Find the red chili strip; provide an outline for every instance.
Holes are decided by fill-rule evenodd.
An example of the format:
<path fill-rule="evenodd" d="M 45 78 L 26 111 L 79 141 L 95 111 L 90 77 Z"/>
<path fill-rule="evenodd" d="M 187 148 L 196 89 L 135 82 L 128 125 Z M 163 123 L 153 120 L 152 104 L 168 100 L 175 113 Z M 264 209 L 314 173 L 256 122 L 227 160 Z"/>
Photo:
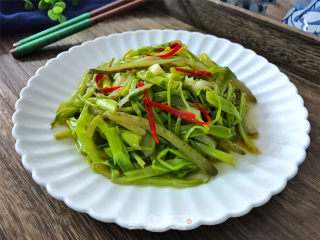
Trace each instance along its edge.
<path fill-rule="evenodd" d="M 99 88 L 99 85 L 98 85 L 101 80 L 103 79 L 104 75 L 102 74 L 98 74 L 97 76 L 96 74 L 95 81 Z"/>
<path fill-rule="evenodd" d="M 170 48 L 174 48 L 178 46 L 181 46 L 179 42 L 174 42 L 169 45 Z"/>
<path fill-rule="evenodd" d="M 209 114 L 211 112 L 202 107 L 196 102 L 194 102 L 194 103 L 205 117 L 206 117 L 207 121 L 207 123 L 208 125 L 211 121 Z"/>
<path fill-rule="evenodd" d="M 117 87 L 104 88 L 100 88 L 100 91 L 103 93 L 109 93 L 114 91 L 124 86 L 115 86 Z"/>
<path fill-rule="evenodd" d="M 137 87 L 141 87 L 144 86 L 144 82 L 138 82 L 137 85 Z"/>
<path fill-rule="evenodd" d="M 205 116 L 207 120 L 207 122 L 202 122 L 195 119 L 195 114 L 193 113 L 182 111 L 180 110 L 167 105 L 152 101 L 148 98 L 144 97 L 143 100 L 144 104 L 147 106 L 155 107 L 170 113 L 185 120 L 198 124 L 205 125 L 209 124 L 211 121 L 210 117 L 209 116 L 209 111 L 208 111 L 200 106 L 199 105 L 199 104 L 195 102 L 196 105 L 199 109 Z"/>
<path fill-rule="evenodd" d="M 161 52 L 165 50 L 163 49 L 160 49 L 156 50 L 156 52 Z"/>
<path fill-rule="evenodd" d="M 97 76 L 96 74 L 95 81 L 99 89 L 102 93 L 109 93 L 114 91 L 122 87 L 124 86 L 119 86 L 108 88 L 101 88 L 99 84 L 102 79 L 103 79 L 104 75 L 102 74 L 98 74 Z"/>
<path fill-rule="evenodd" d="M 177 71 L 186 73 L 194 75 L 199 76 L 211 77 L 213 75 L 210 72 L 206 71 L 191 70 L 187 69 L 181 68 L 176 67 L 175 70 Z"/>
<path fill-rule="evenodd" d="M 148 56 L 154 56 L 158 57 L 165 58 L 169 57 L 175 54 L 182 46 L 179 44 L 181 43 L 175 42 L 169 45 L 172 49 L 172 50 L 165 54 L 161 55 L 155 55 L 145 54 Z"/>
<path fill-rule="evenodd" d="M 149 123 L 149 127 L 150 127 L 151 134 L 156 143 L 159 144 L 159 139 L 158 141 L 156 130 L 156 126 L 153 112 L 152 107 L 152 106 L 145 104 L 145 108 L 147 115 Z M 145 95 L 144 99 L 149 99 L 151 101 L 146 90 L 144 90 L 144 95 Z"/>

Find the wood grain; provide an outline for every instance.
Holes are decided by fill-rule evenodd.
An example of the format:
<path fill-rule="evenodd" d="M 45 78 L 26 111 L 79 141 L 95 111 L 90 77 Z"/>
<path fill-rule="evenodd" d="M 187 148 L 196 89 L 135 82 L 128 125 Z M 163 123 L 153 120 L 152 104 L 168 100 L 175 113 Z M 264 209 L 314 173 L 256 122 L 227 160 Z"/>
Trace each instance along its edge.
<path fill-rule="evenodd" d="M 288 75 L 301 94 L 309 111 L 309 119 L 312 126 L 311 135 L 311 144 L 307 152 L 307 157 L 305 161 L 300 167 L 297 176 L 290 180 L 284 191 L 273 197 L 268 203 L 261 207 L 253 209 L 250 213 L 242 217 L 229 219 L 225 223 L 215 226 L 203 226 L 191 231 L 176 231 L 172 230 L 164 233 L 153 233 L 141 230 L 127 230 L 113 224 L 99 222 L 84 214 L 71 210 L 62 202 L 50 197 L 44 188 L 37 185 L 32 179 L 31 175 L 22 166 L 20 157 L 14 150 L 14 140 L 11 134 L 12 126 L 11 117 L 21 89 L 26 86 L 28 79 L 33 76 L 38 68 L 44 65 L 46 61 L 72 46 L 102 35 L 136 29 L 168 28 L 183 29 L 193 31 L 199 30 L 176 19 L 153 9 L 140 8 L 129 14 L 114 18 L 72 36 L 20 60 L 13 59 L 8 53 L 12 43 L 20 39 L 22 35 L 2 36 L 0 44 L 0 155 L 0 239 L 124 239 L 128 240 L 155 239 L 246 239 L 320 239 L 320 174 L 319 156 L 320 152 L 320 117 L 318 113 L 320 102 L 320 85 L 318 80 L 311 78 L 309 73 L 304 76 L 292 71 L 295 61 L 290 64 L 281 64 L 281 71 Z M 274 51 L 274 58 L 269 58 L 270 62 L 282 57 L 282 52 L 277 50 L 277 44 L 270 44 L 270 51 Z M 230 39 L 235 39 L 237 35 L 229 28 Z M 259 41 L 247 33 L 244 38 Z M 306 58 L 310 54 L 315 58 L 319 55 L 306 52 Z M 299 39 L 296 44 L 301 44 Z M 241 40 L 244 35 L 239 36 Z"/>
<path fill-rule="evenodd" d="M 319 61 L 320 57 L 320 37 L 313 34 L 307 33 L 265 16 L 254 13 L 236 6 L 230 5 L 217 0 L 164 0 L 165 4 L 161 4 L 159 0 L 159 7 L 173 16 L 183 21 L 219 37 L 227 38 L 255 51 L 260 55 L 262 55 L 270 61 L 278 66 L 290 69 L 291 72 L 320 83 L 320 78 L 318 77 L 320 73 Z"/>

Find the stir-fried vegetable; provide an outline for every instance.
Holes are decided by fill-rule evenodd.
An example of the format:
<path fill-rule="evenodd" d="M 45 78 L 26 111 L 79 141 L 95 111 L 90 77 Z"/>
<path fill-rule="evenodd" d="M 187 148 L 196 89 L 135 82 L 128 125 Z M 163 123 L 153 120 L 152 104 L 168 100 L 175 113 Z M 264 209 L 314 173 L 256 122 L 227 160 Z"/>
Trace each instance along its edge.
<path fill-rule="evenodd" d="M 234 157 L 230 152 L 241 154 L 248 152 L 259 153 L 259 149 L 254 144 L 252 136 L 257 136 L 257 131 L 246 117 L 249 109 L 247 102 L 255 103 L 256 99 L 250 91 L 228 68 L 220 67 L 205 53 L 196 56 L 188 50 L 187 46 L 179 41 L 174 41 L 154 46 L 148 46 L 135 50 L 129 50 L 118 62 L 114 58 L 109 62 L 103 63 L 98 67 L 85 72 L 75 92 L 69 101 L 62 103 L 56 111 L 56 116 L 52 123 L 53 128 L 57 123 L 68 125 L 68 129 L 54 135 L 56 139 L 72 137 L 76 140 L 78 150 L 86 156 L 94 171 L 105 176 L 115 183 L 120 184 L 189 187 L 205 183 L 218 173 L 215 164 L 219 162 L 235 165 Z"/>

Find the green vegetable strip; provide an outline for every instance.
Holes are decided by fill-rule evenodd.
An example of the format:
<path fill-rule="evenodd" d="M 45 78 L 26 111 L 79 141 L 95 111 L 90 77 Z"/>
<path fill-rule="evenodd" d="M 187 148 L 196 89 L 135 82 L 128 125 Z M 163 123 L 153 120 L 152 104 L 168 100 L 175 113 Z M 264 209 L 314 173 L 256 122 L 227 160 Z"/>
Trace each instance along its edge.
<path fill-rule="evenodd" d="M 221 102 L 219 97 L 212 89 L 206 91 L 206 99 L 208 102 L 210 104 L 217 107 L 218 108 L 217 111 L 215 119 L 212 122 L 212 124 L 216 123 L 220 118 L 222 109 Z"/>
<path fill-rule="evenodd" d="M 133 107 L 122 107 L 117 109 L 119 110 L 117 111 L 129 113 L 131 114 L 136 112 L 134 111 Z"/>
<path fill-rule="evenodd" d="M 128 102 L 131 96 L 140 92 L 142 92 L 147 89 L 153 86 L 151 85 L 153 84 L 145 84 L 143 87 L 137 88 L 132 91 L 123 98 L 122 99 L 120 102 L 119 100 L 118 107 L 122 107 L 124 104 Z"/>
<path fill-rule="evenodd" d="M 241 91 L 242 92 L 246 94 L 248 98 L 251 102 L 256 103 L 257 101 L 255 97 L 249 89 L 244 83 L 237 79 L 237 78 L 232 71 L 228 68 L 226 69 L 228 69 L 227 74 L 228 74 L 228 78 L 231 79 L 231 83 L 236 87 L 240 89 Z"/>
<path fill-rule="evenodd" d="M 194 125 L 196 126 L 192 126 L 185 134 L 183 138 L 184 141 L 187 141 L 191 134 L 197 129 L 203 130 L 201 131 L 205 134 L 207 134 L 209 130 L 209 127 L 207 126 L 202 126 Z"/>
<path fill-rule="evenodd" d="M 71 136 L 75 138 L 78 151 L 85 154 L 94 172 L 101 174 L 117 184 L 126 184 L 183 187 L 190 187 L 207 182 L 211 176 L 217 175 L 214 159 L 234 166 L 233 156 L 227 152 L 245 154 L 245 150 L 255 153 L 260 153 L 259 149 L 255 146 L 250 136 L 254 137 L 258 136 L 258 132 L 245 116 L 249 107 L 245 101 L 256 102 L 256 99 L 244 83 L 238 80 L 229 68 L 219 66 L 204 53 L 197 56 L 188 50 L 188 46 L 178 40 L 154 46 L 146 46 L 136 50 L 129 49 L 121 59 L 103 63 L 99 66 L 84 73 L 74 93 L 69 100 L 60 104 L 56 111 L 56 115 L 51 124 L 52 129 L 56 124 L 66 124 L 70 128 L 54 135 L 55 139 L 59 139 Z M 181 111 L 193 113 L 196 120 L 203 122 L 204 114 L 194 105 L 195 101 L 208 111 L 207 119 L 212 121 L 207 125 L 193 124 L 163 110 L 153 108 L 156 130 L 159 144 L 155 144 L 153 137 L 149 133 L 149 124 L 143 100 L 144 90 L 148 92 L 150 99 L 164 107 L 173 107 Z M 179 47 L 178 51 L 172 50 Z"/>
<path fill-rule="evenodd" d="M 174 131 L 175 135 L 179 136 L 180 134 L 181 120 L 181 118 L 177 118 L 177 121 L 176 122 Z"/>
<path fill-rule="evenodd" d="M 136 153 L 134 152 L 132 152 L 132 155 L 137 162 L 140 167 L 143 168 L 144 168 L 145 164 L 146 164 L 144 160 Z"/>
<path fill-rule="evenodd" d="M 80 115 L 75 128 L 74 130 L 77 137 L 81 145 L 80 147 L 81 151 L 85 152 L 90 160 L 94 162 L 96 161 L 100 161 L 104 160 L 100 157 L 99 151 L 96 146 L 92 140 L 87 134 L 87 130 L 86 128 L 88 116 L 88 109 L 89 109 L 88 105 L 85 105 Z"/>
<path fill-rule="evenodd" d="M 152 109 L 152 110 L 154 114 L 155 122 L 161 125 L 162 126 L 164 126 L 164 121 L 162 117 L 160 117 L 162 116 L 158 114 L 155 110 L 156 109 Z"/>
<path fill-rule="evenodd" d="M 205 109 L 210 109 L 210 107 L 205 98 L 205 94 L 202 93 L 204 92 L 199 92 L 198 96 L 201 102 Z"/>
<path fill-rule="evenodd" d="M 111 158 L 113 157 L 112 153 L 111 148 L 105 148 L 104 151 L 110 159 Z"/>
<path fill-rule="evenodd" d="M 241 118 L 239 113 L 236 108 L 232 103 L 225 99 L 219 96 L 216 97 L 218 98 L 210 97 L 208 98 L 208 102 L 213 106 L 218 108 L 221 107 L 221 110 L 232 115 L 237 119 L 241 121 Z M 209 96 L 214 92 L 212 91 L 210 91 L 209 94 Z M 220 105 L 219 103 L 220 101 Z"/>
<path fill-rule="evenodd" d="M 183 154 L 178 151 L 174 149 L 166 148 L 159 153 L 156 159 L 156 161 L 163 165 L 165 167 L 173 171 L 176 171 L 186 166 L 190 165 L 191 162 L 190 162 L 184 159 L 187 159 Z M 177 156 L 178 157 L 171 161 L 166 161 L 162 159 L 167 155 L 168 152 L 172 153 L 172 154 Z M 154 167 L 155 165 L 156 164 L 151 165 Z"/>
<path fill-rule="evenodd" d="M 208 172 L 212 175 L 217 175 L 217 170 L 208 162 L 206 158 L 205 158 L 189 145 L 181 140 L 177 136 L 160 125 L 156 124 L 157 134 L 164 138 L 184 154 L 200 168 Z M 130 125 L 146 129 L 146 131 L 149 127 L 148 120 L 146 119 L 120 112 L 113 113 L 105 112 L 106 116 L 111 120 L 123 126 Z"/>
<path fill-rule="evenodd" d="M 196 140 L 205 144 L 209 146 L 209 147 L 216 148 L 217 143 L 216 142 L 213 138 L 207 135 L 205 135 L 201 136 L 195 137 Z M 224 140 L 227 141 L 229 140 Z"/>
<path fill-rule="evenodd" d="M 132 132 L 142 136 L 146 134 L 146 130 L 140 127 L 134 126 L 130 124 L 127 124 L 125 119 L 119 119 L 119 122 L 122 122 L 118 124 L 124 127 Z M 109 112 L 103 112 L 106 114 Z"/>
<path fill-rule="evenodd" d="M 119 170 L 111 168 L 110 171 L 111 169 L 111 180 L 113 181 L 118 178 L 120 174 Z"/>
<path fill-rule="evenodd" d="M 111 171 L 109 167 L 104 164 L 91 164 L 91 166 L 94 172 L 95 172 L 104 176 L 109 179 L 111 179 Z"/>
<path fill-rule="evenodd" d="M 156 169 L 152 167 L 154 166 L 149 166 L 144 168 L 138 169 L 131 171 L 126 172 L 125 174 L 127 178 L 128 181 L 134 181 L 150 177 L 161 175 L 174 171 L 178 170 L 182 167 L 181 164 L 185 163 L 185 160 L 179 159 L 171 159 L 173 160 L 168 160 L 167 163 L 170 166 L 174 165 L 173 166 L 172 168 L 168 168 Z"/>
<path fill-rule="evenodd" d="M 232 130 L 232 129 L 222 126 L 218 125 L 211 125 L 209 128 L 205 127 L 201 127 L 194 125 L 184 125 L 183 127 L 182 125 L 181 132 L 182 134 L 186 134 L 189 131 L 191 131 L 189 135 L 190 136 L 185 136 L 185 138 L 202 136 L 207 134 L 211 135 L 215 137 L 228 139 L 229 138 L 233 137 L 235 133 Z M 190 130 L 191 128 L 192 130 L 192 131 Z"/>
<path fill-rule="evenodd" d="M 159 113 L 160 115 L 164 121 L 164 122 L 168 120 L 168 116 L 164 111 L 160 111 Z"/>
<path fill-rule="evenodd" d="M 86 85 L 89 79 L 92 75 L 87 72 L 89 71 L 86 71 L 83 75 L 80 81 L 76 90 L 68 102 L 63 103 L 57 108 L 55 117 L 51 123 L 51 128 L 53 128 L 57 122 L 61 122 L 65 121 L 76 113 L 80 113 L 83 106 L 83 102 L 79 99 L 79 96 L 81 96 L 85 93 L 87 89 L 87 85 Z"/>
<path fill-rule="evenodd" d="M 181 98 L 188 111 L 189 112 L 193 112 L 186 100 L 183 93 L 182 88 L 182 84 L 180 84 L 179 89 Z"/>
<path fill-rule="evenodd" d="M 55 134 L 54 137 L 56 139 L 60 139 L 72 136 L 72 130 L 70 129 L 66 129 L 60 132 Z"/>
<path fill-rule="evenodd" d="M 242 155 L 245 155 L 246 154 L 244 150 L 239 146 L 235 143 L 227 139 L 220 139 L 219 142 L 219 146 L 228 151 L 232 151 Z"/>
<path fill-rule="evenodd" d="M 92 76 L 93 75 L 88 72 L 90 71 L 85 71 L 85 72 L 82 77 L 80 81 L 76 90 L 73 95 L 72 95 L 70 100 L 74 100 L 73 99 L 78 97 L 80 94 L 80 96 L 84 95 L 87 89 L 87 83 Z M 58 108 L 59 110 L 59 107 Z"/>
<path fill-rule="evenodd" d="M 171 172 L 171 170 L 170 169 L 166 169 L 162 170 L 152 168 L 152 166 L 149 166 L 144 168 L 138 169 L 131 171 L 125 173 L 126 176 L 128 181 L 133 181 L 142 179 L 160 175 Z"/>
<path fill-rule="evenodd" d="M 231 129 L 223 126 L 217 125 L 211 125 L 208 134 L 214 136 L 214 137 L 223 138 L 230 138 L 234 136 L 236 134 Z"/>
<path fill-rule="evenodd" d="M 80 112 L 80 108 L 79 107 L 65 106 L 65 107 L 58 110 L 55 118 L 51 123 L 51 128 L 53 128 L 56 124 L 56 123 L 60 121 L 64 121 L 71 117 L 75 114 Z"/>
<path fill-rule="evenodd" d="M 124 147 L 123 149 L 123 144 L 120 137 L 118 130 L 115 126 L 110 128 L 105 121 L 104 122 L 102 118 L 100 118 L 95 121 L 97 121 L 97 125 L 106 137 L 110 146 L 114 162 L 119 165 L 119 166 L 123 172 L 129 171 L 134 169 L 134 168 L 130 160 L 130 158 L 128 154 L 126 154 Z"/>
<path fill-rule="evenodd" d="M 173 76 L 172 74 L 169 78 L 169 79 L 167 87 L 167 105 L 170 106 L 171 106 L 171 91 L 170 93 L 171 88 L 171 84 Z M 172 130 L 171 119 L 171 115 L 172 114 L 168 113 L 168 120 L 167 118 L 168 126 L 168 130 L 170 131 Z"/>
<path fill-rule="evenodd" d="M 145 112 L 145 107 L 139 102 L 137 102 L 137 104 L 140 109 L 141 110 Z"/>
<path fill-rule="evenodd" d="M 260 154 L 260 150 L 256 147 L 252 141 L 246 133 L 243 127 L 243 125 L 244 124 L 240 123 L 237 125 L 241 137 L 244 142 L 249 149 L 254 153 Z M 245 100 L 245 95 L 247 94 L 241 94 L 240 107 L 239 111 L 242 117 L 244 118 L 244 114 Z"/>
<path fill-rule="evenodd" d="M 192 141 L 192 144 L 196 149 L 204 154 L 212 157 L 223 162 L 225 162 L 233 166 L 235 166 L 234 158 L 233 155 L 229 154 L 219 150 L 215 149 L 204 144 L 196 141 Z"/>
<path fill-rule="evenodd" d="M 123 185 L 132 184 L 144 186 L 152 185 L 155 186 L 168 186 L 172 187 L 181 188 L 190 187 L 205 183 L 209 180 L 204 178 L 184 179 L 179 179 L 167 176 L 163 176 L 159 177 L 153 177 L 145 178 L 140 180 L 132 181 L 128 181 L 126 177 L 117 178 L 112 182 Z"/>
<path fill-rule="evenodd" d="M 96 129 L 97 125 L 97 121 L 96 123 L 97 119 L 101 116 L 96 116 L 90 123 L 87 129 L 87 134 L 89 138 L 92 138 Z"/>
<path fill-rule="evenodd" d="M 96 101 L 96 107 L 101 108 L 99 109 L 106 110 L 111 112 L 115 112 L 117 109 L 118 103 L 115 101 L 111 99 L 100 99 Z"/>
<path fill-rule="evenodd" d="M 132 101 L 131 100 L 131 104 L 133 109 L 137 115 L 137 116 L 141 117 L 142 115 L 141 116 L 141 111 L 138 104 L 136 103 L 138 102 Z"/>
<path fill-rule="evenodd" d="M 157 102 L 165 102 L 167 99 L 167 91 L 161 91 L 154 93 L 154 98 L 153 100 Z M 180 91 L 178 90 L 173 90 L 171 87 L 170 91 L 171 95 L 175 96 L 179 96 L 180 98 Z M 185 98 L 187 100 L 191 100 L 191 97 L 189 92 L 185 90 L 182 90 Z"/>
<path fill-rule="evenodd" d="M 103 74 L 107 74 L 111 72 L 122 71 L 128 69 L 136 68 L 147 67 L 151 66 L 155 64 L 159 64 L 160 65 L 165 64 L 172 63 L 172 64 L 178 60 L 182 60 L 175 57 L 172 57 L 167 59 L 163 59 L 156 57 L 150 57 L 148 56 L 141 59 L 137 60 L 133 62 L 116 65 L 115 63 L 112 67 L 105 69 L 107 70 L 93 69 L 89 70 L 92 71 L 94 73 Z"/>
<path fill-rule="evenodd" d="M 148 133 L 150 132 L 146 132 L 146 134 L 142 137 L 141 144 L 142 148 L 151 148 L 151 150 L 143 150 L 143 155 L 144 153 L 145 157 L 147 157 L 151 156 L 155 151 L 155 146 L 156 144 L 154 140 L 150 134 Z"/>
<path fill-rule="evenodd" d="M 232 95 L 234 91 L 234 90 L 231 83 L 228 83 L 227 99 L 227 101 L 232 102 Z M 227 113 L 226 116 L 226 118 L 228 126 L 229 127 L 233 126 L 233 122 L 234 118 L 232 115 Z M 239 118 L 237 119 L 241 120 L 241 118 Z M 240 117 L 240 113 L 239 116 Z"/>
<path fill-rule="evenodd" d="M 141 150 L 140 142 L 142 138 L 142 136 L 134 133 L 130 131 L 126 130 L 123 130 L 119 132 L 121 132 L 121 136 L 125 143 L 126 143 L 133 148 L 137 150 Z"/>
<path fill-rule="evenodd" d="M 201 61 L 206 67 L 210 68 L 214 68 L 218 67 L 218 65 L 210 59 L 210 57 L 205 53 L 203 53 L 199 55 L 199 57 Z"/>

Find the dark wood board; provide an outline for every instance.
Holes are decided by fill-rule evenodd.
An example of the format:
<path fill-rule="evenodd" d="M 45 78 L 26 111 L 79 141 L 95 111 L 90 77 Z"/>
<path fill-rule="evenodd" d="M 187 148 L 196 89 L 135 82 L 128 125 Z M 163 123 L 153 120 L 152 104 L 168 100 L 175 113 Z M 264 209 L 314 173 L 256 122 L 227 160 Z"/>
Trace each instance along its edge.
<path fill-rule="evenodd" d="M 240 43 L 247 48 L 249 48 L 264 56 L 270 61 L 280 67 L 284 67 L 294 73 L 309 79 L 311 79 L 315 82 L 320 83 L 319 75 L 320 71 L 319 61 L 320 57 L 320 37 L 294 28 L 279 21 L 263 16 L 235 6 L 224 3 L 218 0 L 164 0 L 165 4 L 160 1 L 155 1 L 154 4 L 158 3 L 163 10 L 173 16 L 181 20 L 216 36 L 226 38 L 234 42 Z"/>
<path fill-rule="evenodd" d="M 225 223 L 215 226 L 202 226 L 192 231 L 176 231 L 172 230 L 164 233 L 153 233 L 142 230 L 129 230 L 122 228 L 115 224 L 103 223 L 93 219 L 85 214 L 77 212 L 67 207 L 64 203 L 53 198 L 41 187 L 34 182 L 30 173 L 25 170 L 21 163 L 21 157 L 15 152 L 14 141 L 11 134 L 12 126 L 11 117 L 14 112 L 14 106 L 19 96 L 21 89 L 26 86 L 28 79 L 33 76 L 38 68 L 44 65 L 46 61 L 72 46 L 100 36 L 123 31 L 140 29 L 169 28 L 200 31 L 194 27 L 167 15 L 150 9 L 141 8 L 129 13 L 99 24 L 91 28 L 67 38 L 29 56 L 18 60 L 13 59 L 8 52 L 14 42 L 27 35 L 18 35 L 2 36 L 0 44 L 0 175 L 0 239 L 124 239 L 128 240 L 155 239 L 245 239 L 320 239 L 320 166 L 319 161 L 320 149 L 320 117 L 318 113 L 320 102 L 320 86 L 319 82 L 307 74 L 303 76 L 292 70 L 293 66 L 284 63 L 280 64 L 281 69 L 297 87 L 309 112 L 309 119 L 312 126 L 311 135 L 311 144 L 307 151 L 307 157 L 305 161 L 300 167 L 297 176 L 290 180 L 286 188 L 279 194 L 273 197 L 268 203 L 261 207 L 253 209 L 250 213 L 242 217 L 229 219 Z M 268 60 L 275 62 L 282 53 L 277 51 L 277 47 L 274 43 L 274 57 L 267 56 Z M 230 34 L 230 39 L 235 39 L 234 35 Z"/>

